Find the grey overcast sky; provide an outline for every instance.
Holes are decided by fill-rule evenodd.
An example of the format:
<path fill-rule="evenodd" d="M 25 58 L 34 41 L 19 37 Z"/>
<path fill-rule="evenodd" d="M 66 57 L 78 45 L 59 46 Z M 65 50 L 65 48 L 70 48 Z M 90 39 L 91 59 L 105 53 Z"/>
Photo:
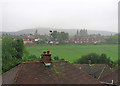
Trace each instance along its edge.
<path fill-rule="evenodd" d="M 0 20 L 0 25 L 2 29 L 2 31 L 16 31 L 24 29 L 28 29 L 41 27 L 65 29 L 78 29 L 85 28 L 89 30 L 100 30 L 107 31 L 118 32 L 118 1 L 120 0 L 3 0 L 1 1 L 0 10 L 0 17 L 2 20 L 1 22 Z"/>

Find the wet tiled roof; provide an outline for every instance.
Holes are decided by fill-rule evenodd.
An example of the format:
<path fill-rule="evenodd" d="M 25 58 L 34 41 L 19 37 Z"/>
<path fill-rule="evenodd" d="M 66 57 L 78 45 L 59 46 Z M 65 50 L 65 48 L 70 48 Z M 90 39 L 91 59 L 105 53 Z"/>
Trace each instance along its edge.
<path fill-rule="evenodd" d="M 117 84 L 115 85 L 120 84 L 120 78 L 117 76 L 120 76 L 120 67 L 115 70 L 111 72 L 98 80 L 102 81 L 101 82 L 111 83 L 113 79 L 113 84 Z"/>
<path fill-rule="evenodd" d="M 53 65 L 49 67 L 45 67 L 43 63 L 39 62 L 31 62 L 27 63 L 23 63 L 19 65 L 7 72 L 8 73 L 3 74 L 3 84 L 99 84 L 99 81 L 98 81 L 94 78 L 89 75 L 85 72 L 81 70 L 80 70 L 70 63 L 66 62 L 55 62 L 51 64 Z"/>
<path fill-rule="evenodd" d="M 97 79 L 98 79 L 106 75 L 107 74 L 111 71 L 113 70 L 111 69 L 110 68 L 108 65 L 104 64 L 91 64 L 91 66 L 88 64 L 75 64 L 76 67 L 86 72 L 93 77 Z"/>
<path fill-rule="evenodd" d="M 15 78 L 17 74 L 20 69 L 21 64 L 8 71 L 2 75 L 2 83 L 5 84 L 12 84 L 13 83 Z"/>

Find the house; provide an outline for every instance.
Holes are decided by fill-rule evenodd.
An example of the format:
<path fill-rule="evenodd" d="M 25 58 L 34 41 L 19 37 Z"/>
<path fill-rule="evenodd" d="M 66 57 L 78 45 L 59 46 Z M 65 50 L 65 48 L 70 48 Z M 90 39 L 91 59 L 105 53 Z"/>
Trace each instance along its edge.
<path fill-rule="evenodd" d="M 28 37 L 29 36 L 25 34 L 21 35 L 12 35 L 8 34 L 10 35 L 3 35 L 3 37 L 13 38 L 12 39 L 14 40 L 18 38 L 24 39 L 23 40 L 24 44 L 27 45 L 33 45 L 34 44 L 32 39 Z"/>
<path fill-rule="evenodd" d="M 50 37 L 47 35 L 34 35 L 35 39 L 42 40 L 50 40 Z"/>
<path fill-rule="evenodd" d="M 30 39 L 23 39 L 24 45 L 34 45 L 36 43 L 32 43 L 34 42 Z"/>
<path fill-rule="evenodd" d="M 46 40 L 46 44 L 49 39 L 50 41 L 50 37 L 47 35 L 36 35 L 28 34 L 14 35 L 6 34 L 8 35 L 3 35 L 3 37 L 8 37 L 14 39 L 12 40 L 19 38 L 23 39 L 25 45 L 33 45 L 37 43 L 35 42 L 38 42 L 40 40 Z"/>
<path fill-rule="evenodd" d="M 105 41 L 103 37 L 93 36 L 76 36 L 76 35 L 71 39 L 73 40 L 75 44 L 80 43 L 80 44 L 85 43 L 95 43 L 93 44 L 99 43 L 103 43 Z"/>
<path fill-rule="evenodd" d="M 113 70 L 117 68 L 115 67 L 111 68 L 111 67 L 105 64 L 74 64 L 75 66 L 76 67 L 86 72 L 94 78 L 96 78 L 98 80 L 102 77 L 109 73 L 110 72 L 115 71 Z"/>
<path fill-rule="evenodd" d="M 6 84 L 15 84 L 13 85 L 20 84 L 40 84 L 38 85 L 43 84 L 87 84 L 85 85 L 92 84 L 100 84 L 100 82 L 94 78 L 89 75 L 85 72 L 84 71 L 77 68 L 72 64 L 66 61 L 60 61 L 58 62 L 52 62 L 52 65 L 50 67 L 46 67 L 42 62 L 26 62 L 19 65 L 10 70 L 2 75 L 2 79 L 3 85 Z"/>
<path fill-rule="evenodd" d="M 119 75 L 120 77 L 120 67 L 118 68 L 116 68 L 116 70 L 110 72 L 106 75 L 102 77 L 99 79 L 101 82 L 101 83 L 111 85 L 120 85 L 120 81 L 118 80 L 120 80 Z"/>
<path fill-rule="evenodd" d="M 59 45 L 59 42 L 57 41 L 49 41 L 48 44 L 53 45 Z"/>

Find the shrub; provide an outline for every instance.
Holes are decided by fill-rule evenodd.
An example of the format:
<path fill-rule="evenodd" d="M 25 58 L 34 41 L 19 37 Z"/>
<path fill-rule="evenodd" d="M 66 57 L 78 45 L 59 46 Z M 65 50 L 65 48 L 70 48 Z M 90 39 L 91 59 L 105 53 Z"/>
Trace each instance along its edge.
<path fill-rule="evenodd" d="M 7 61 L 4 57 L 2 60 L 2 73 L 3 73 L 11 69 L 21 63 L 22 63 L 22 59 L 12 58 L 7 58 Z"/>
<path fill-rule="evenodd" d="M 60 57 L 56 56 L 55 55 L 54 60 L 59 60 L 59 58 Z"/>
<path fill-rule="evenodd" d="M 75 61 L 74 62 L 74 63 L 81 64 L 88 64 L 90 59 L 91 63 L 92 61 L 92 64 L 111 64 L 112 60 L 111 62 L 110 58 L 107 58 L 106 54 L 103 54 L 99 55 L 95 53 L 93 53 L 83 56 Z"/>

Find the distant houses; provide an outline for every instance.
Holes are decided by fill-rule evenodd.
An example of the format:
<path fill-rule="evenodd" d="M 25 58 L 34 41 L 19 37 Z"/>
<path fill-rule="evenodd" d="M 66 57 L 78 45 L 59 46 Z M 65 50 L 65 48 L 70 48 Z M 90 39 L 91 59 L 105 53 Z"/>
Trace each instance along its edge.
<path fill-rule="evenodd" d="M 35 34 L 26 34 L 16 35 L 6 34 L 2 34 L 2 37 L 8 37 L 14 39 L 12 40 L 19 38 L 23 39 L 24 44 L 27 45 L 33 45 L 37 44 L 38 41 L 43 40 L 50 40 L 50 37 L 47 35 L 41 35 L 36 32 L 38 31 L 35 31 Z"/>
<path fill-rule="evenodd" d="M 33 41 L 34 39 L 30 37 L 28 37 L 30 36 L 25 34 L 21 35 L 9 35 L 11 34 L 7 35 L 9 34 L 5 35 L 3 33 L 2 37 L 8 37 L 14 39 L 12 40 L 19 38 L 23 39 L 24 44 L 27 45 L 33 45 L 34 44 Z"/>
<path fill-rule="evenodd" d="M 80 43 L 78 44 L 89 43 L 95 43 L 93 44 L 100 43 L 104 43 L 105 41 L 103 37 L 91 36 L 76 36 L 76 34 L 73 38 L 73 41 L 75 44 Z"/>
<path fill-rule="evenodd" d="M 78 44 L 82 44 L 87 43 L 87 44 L 91 43 L 95 44 L 100 43 L 104 43 L 105 42 L 104 37 L 104 36 L 99 35 L 101 34 L 94 34 L 88 35 L 87 30 L 88 29 L 81 29 L 79 32 L 77 29 L 76 35 L 74 35 L 71 39 L 73 43 Z"/>
<path fill-rule="evenodd" d="M 69 44 L 89 44 L 92 43 L 90 44 L 104 43 L 106 38 L 109 38 L 109 36 L 102 36 L 99 34 L 94 34 L 88 35 L 87 31 L 88 30 L 84 29 L 79 30 L 81 31 L 77 30 L 75 35 L 71 37 L 69 37 L 63 41 L 64 43 Z M 43 44 L 57 45 L 61 44 L 60 43 L 59 39 L 52 40 L 52 36 L 50 35 L 42 35 L 38 34 L 38 33 L 37 29 L 34 34 L 28 34 L 14 35 L 6 34 L 2 34 L 2 37 L 9 37 L 13 39 L 20 38 L 22 38 L 24 42 L 25 45 L 30 45 L 41 44 L 41 41 L 45 42 Z"/>
<path fill-rule="evenodd" d="M 29 39 L 23 39 L 25 45 L 34 45 L 33 41 Z"/>

